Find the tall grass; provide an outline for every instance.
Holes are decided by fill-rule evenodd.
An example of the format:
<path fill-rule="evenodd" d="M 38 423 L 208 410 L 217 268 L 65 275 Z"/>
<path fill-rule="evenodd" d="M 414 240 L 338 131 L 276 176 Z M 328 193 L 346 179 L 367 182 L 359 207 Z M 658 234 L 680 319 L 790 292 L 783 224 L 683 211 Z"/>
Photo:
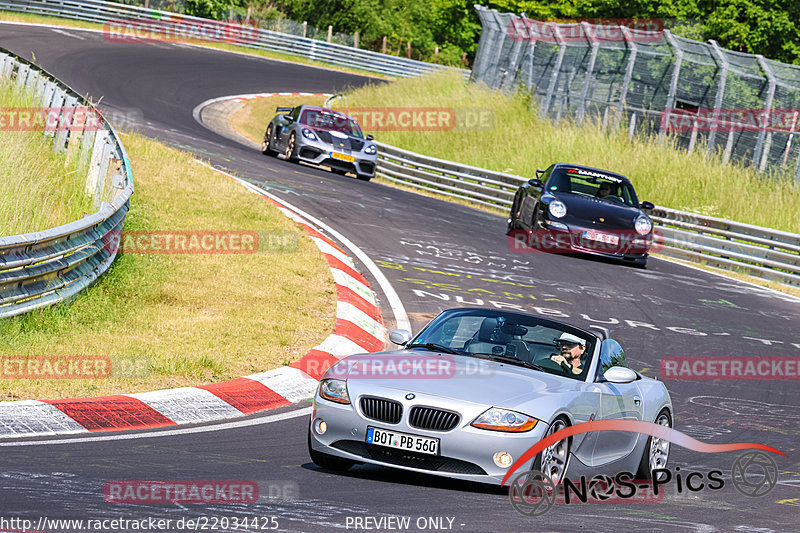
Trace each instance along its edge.
<path fill-rule="evenodd" d="M 64 154 L 53 154 L 52 137 L 45 137 L 41 131 L 11 131 L 5 122 L 0 128 L 0 236 L 4 236 L 43 230 L 80 219 L 84 213 L 93 211 L 91 199 L 84 194 L 85 172 L 79 172 L 77 158 L 68 163 Z M 31 96 L 18 94 L 17 90 L 4 80 L 0 85 L 0 108 L 31 108 L 36 106 Z"/>
<path fill-rule="evenodd" d="M 0 357 L 108 356 L 113 369 L 109 379 L 71 380 L 0 379 L 0 400 L 37 399 L 102 395 L 192 385 L 233 378 L 277 367 L 297 359 L 323 340 L 335 325 L 335 287 L 324 259 L 304 232 L 264 199 L 245 190 L 235 182 L 194 161 L 192 157 L 139 135 L 122 136 L 132 164 L 136 187 L 124 230 L 250 230 L 266 235 L 295 235 L 297 248 L 254 254 L 171 255 L 128 253 L 119 255 L 108 272 L 90 289 L 80 294 L 73 302 L 18 317 L 0 320 Z"/>
<path fill-rule="evenodd" d="M 736 165 L 723 165 L 718 157 L 708 157 L 701 149 L 692 154 L 676 149 L 670 141 L 660 143 L 654 138 L 627 140 L 627 131 L 608 133 L 596 122 L 588 121 L 582 126 L 563 121 L 559 124 L 539 118 L 527 94 L 519 93 L 510 96 L 471 84 L 464 84 L 458 74 L 443 73 L 425 77 L 406 79 L 390 84 L 376 84 L 349 91 L 336 103 L 337 107 L 441 107 L 485 110 L 494 115 L 494 125 L 488 128 L 441 131 L 374 131 L 377 140 L 432 156 L 533 178 L 537 168 L 543 169 L 555 162 L 571 162 L 619 172 L 632 180 L 640 198 L 663 206 L 692 211 L 798 233 L 800 229 L 800 191 L 788 178 L 766 177 L 753 170 Z"/>

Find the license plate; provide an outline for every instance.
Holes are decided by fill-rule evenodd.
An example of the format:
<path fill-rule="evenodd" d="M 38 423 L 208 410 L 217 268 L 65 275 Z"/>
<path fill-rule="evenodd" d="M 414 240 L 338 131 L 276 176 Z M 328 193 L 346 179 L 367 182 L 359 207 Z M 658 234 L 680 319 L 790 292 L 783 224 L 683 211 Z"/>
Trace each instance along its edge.
<path fill-rule="evenodd" d="M 583 232 L 583 238 L 597 241 L 602 242 L 608 244 L 615 245 L 619 243 L 619 237 L 617 236 L 595 231 L 596 230 L 588 230 Z"/>
<path fill-rule="evenodd" d="M 392 431 L 372 427 L 368 427 L 366 439 L 367 443 L 378 445 L 391 448 L 404 450 L 433 455 L 438 455 L 439 443 L 439 439 L 431 438 Z"/>
<path fill-rule="evenodd" d="M 350 155 L 343 154 L 335 152 L 331 152 L 330 154 L 333 159 L 336 159 L 349 162 L 354 162 L 354 157 Z"/>

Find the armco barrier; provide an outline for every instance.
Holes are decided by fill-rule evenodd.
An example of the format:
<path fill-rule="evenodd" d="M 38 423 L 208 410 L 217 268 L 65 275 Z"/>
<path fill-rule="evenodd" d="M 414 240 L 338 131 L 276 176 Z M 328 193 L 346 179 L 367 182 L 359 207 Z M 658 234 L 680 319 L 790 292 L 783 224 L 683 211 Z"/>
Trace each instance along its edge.
<path fill-rule="evenodd" d="M 661 245 L 658 254 L 696 262 L 702 261 L 711 266 L 732 271 L 742 271 L 756 277 L 800 287 L 800 235 L 657 206 L 649 214 L 656 225 L 657 243 Z M 515 192 L 528 178 L 479 168 L 434 158 L 377 142 L 379 148 L 377 175 L 396 183 L 501 209 L 508 209 L 512 205 Z"/>
<path fill-rule="evenodd" d="M 241 26 L 241 31 L 226 31 L 223 42 L 250 48 L 261 49 L 293 55 L 340 66 L 348 67 L 393 77 L 411 77 L 450 67 L 404 58 L 274 31 Z M 202 25 L 223 25 L 227 23 L 185 15 L 117 3 L 94 0 L 65 1 L 61 0 L 1 0 L 0 10 L 13 11 L 72 19 L 103 24 L 108 23 L 120 24 L 136 20 L 136 28 L 144 33 L 151 29 L 154 33 L 163 32 L 167 26 L 177 34 L 191 35 L 193 30 Z M 466 79 L 470 74 L 469 70 L 458 69 Z"/>
<path fill-rule="evenodd" d="M 34 65 L 0 48 L 0 78 L 15 84 L 19 91 L 28 91 L 40 107 L 58 110 L 59 128 L 44 134 L 52 137 L 54 150 L 67 153 L 67 158 L 79 158 L 79 168 L 86 170 L 86 194 L 93 197 L 96 212 L 74 222 L 44 231 L 0 238 L 0 318 L 16 315 L 66 300 L 88 286 L 109 268 L 116 254 L 116 236 L 121 231 L 133 189 L 130 161 L 114 129 L 103 119 L 98 127 L 85 128 L 73 120 L 80 116 L 69 111 L 76 109 L 92 109 L 92 105 L 69 87 Z"/>

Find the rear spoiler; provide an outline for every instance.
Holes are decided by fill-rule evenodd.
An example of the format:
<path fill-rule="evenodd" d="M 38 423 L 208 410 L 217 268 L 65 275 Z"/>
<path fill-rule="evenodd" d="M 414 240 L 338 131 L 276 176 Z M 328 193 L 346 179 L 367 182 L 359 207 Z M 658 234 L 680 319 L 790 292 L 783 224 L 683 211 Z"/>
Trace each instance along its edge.
<path fill-rule="evenodd" d="M 295 109 L 292 107 L 277 107 L 276 110 L 276 112 L 281 113 L 290 113 Z"/>

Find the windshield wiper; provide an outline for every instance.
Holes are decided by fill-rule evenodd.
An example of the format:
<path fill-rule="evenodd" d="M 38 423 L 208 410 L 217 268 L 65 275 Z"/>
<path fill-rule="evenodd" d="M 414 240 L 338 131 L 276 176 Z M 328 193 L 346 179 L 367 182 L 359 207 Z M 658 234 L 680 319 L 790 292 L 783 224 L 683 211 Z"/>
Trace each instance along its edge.
<path fill-rule="evenodd" d="M 548 372 L 545 368 L 535 363 L 530 362 L 511 356 L 477 352 L 468 355 L 474 355 L 485 356 L 490 359 L 517 365 L 543 372 Z"/>
<path fill-rule="evenodd" d="M 463 355 L 463 353 L 443 345 L 435 343 L 420 343 L 416 344 L 412 344 L 407 346 L 407 348 L 411 348 L 418 347 L 450 354 L 459 355 Z"/>

